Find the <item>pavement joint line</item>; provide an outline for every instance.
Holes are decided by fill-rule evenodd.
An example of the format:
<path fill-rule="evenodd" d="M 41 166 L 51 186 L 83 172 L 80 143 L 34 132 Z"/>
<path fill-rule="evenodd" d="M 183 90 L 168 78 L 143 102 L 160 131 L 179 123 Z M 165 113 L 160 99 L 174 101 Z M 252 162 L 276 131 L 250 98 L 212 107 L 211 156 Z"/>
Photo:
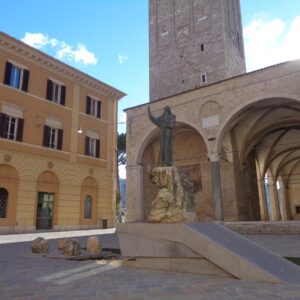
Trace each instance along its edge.
<path fill-rule="evenodd" d="M 70 269 L 68 270 L 55 273 L 41 277 L 36 280 L 39 282 L 48 282 L 54 280 L 54 281 L 66 276 L 71 275 L 70 278 L 72 278 L 76 276 L 81 274 L 85 274 L 89 272 L 91 272 L 91 276 L 105 271 L 108 270 L 117 268 L 121 266 L 121 262 L 119 261 L 107 262 L 98 261 L 90 264 L 75 268 Z M 89 277 L 84 275 L 82 278 L 87 277 Z M 96 270 L 96 273 L 93 272 Z M 77 275 L 72 275 L 75 274 Z"/>
<path fill-rule="evenodd" d="M 74 268 L 67 270 L 55 273 L 38 278 L 37 281 L 41 282 L 45 282 L 60 278 L 66 276 L 71 275 L 78 272 L 83 272 L 90 269 L 102 267 L 94 263 L 90 263 L 92 264 L 85 265 L 80 267 Z"/>
<path fill-rule="evenodd" d="M 59 285 L 65 284 L 81 279 L 92 276 L 108 271 L 121 267 L 117 265 L 106 265 L 108 266 L 103 266 L 96 268 L 94 268 L 91 270 L 74 275 L 64 279 L 58 280 L 54 280 L 53 282 Z"/>

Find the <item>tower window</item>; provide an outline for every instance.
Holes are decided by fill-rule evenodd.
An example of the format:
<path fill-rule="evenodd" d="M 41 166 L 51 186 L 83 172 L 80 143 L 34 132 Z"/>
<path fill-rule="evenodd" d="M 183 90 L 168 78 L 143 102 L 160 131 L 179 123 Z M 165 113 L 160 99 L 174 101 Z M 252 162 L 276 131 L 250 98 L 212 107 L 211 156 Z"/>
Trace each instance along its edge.
<path fill-rule="evenodd" d="M 201 52 L 204 52 L 204 44 L 201 44 L 200 46 Z"/>
<path fill-rule="evenodd" d="M 202 74 L 201 75 L 201 84 L 203 84 L 207 83 L 207 77 L 206 73 Z"/>

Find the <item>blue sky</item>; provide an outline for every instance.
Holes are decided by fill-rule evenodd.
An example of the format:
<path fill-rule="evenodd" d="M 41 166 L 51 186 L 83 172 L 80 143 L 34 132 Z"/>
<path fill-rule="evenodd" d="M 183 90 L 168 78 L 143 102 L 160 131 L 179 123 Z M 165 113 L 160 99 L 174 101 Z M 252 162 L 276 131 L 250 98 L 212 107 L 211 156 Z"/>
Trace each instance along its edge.
<path fill-rule="evenodd" d="M 1 2 L 0 30 L 18 39 L 22 39 L 43 51 L 123 91 L 129 95 L 119 102 L 119 122 L 124 121 L 123 109 L 129 107 L 148 102 L 149 85 L 148 50 L 148 0 L 53 0 L 49 1 L 33 0 L 15 0 Z M 247 64 L 247 70 L 253 70 L 287 60 L 300 58 L 300 43 L 299 39 L 300 25 L 300 0 L 241 0 Z M 119 131 L 125 131 L 125 126 L 120 124 Z"/>

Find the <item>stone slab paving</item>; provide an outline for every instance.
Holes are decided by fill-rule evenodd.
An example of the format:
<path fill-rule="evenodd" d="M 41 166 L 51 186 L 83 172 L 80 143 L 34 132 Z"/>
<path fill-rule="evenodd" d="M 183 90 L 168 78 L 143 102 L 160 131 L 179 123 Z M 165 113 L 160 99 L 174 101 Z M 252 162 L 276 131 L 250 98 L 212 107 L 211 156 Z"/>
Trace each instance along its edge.
<path fill-rule="evenodd" d="M 232 279 L 224 279 L 184 273 L 173 273 L 129 268 L 120 266 L 120 262 L 116 260 L 106 265 L 99 261 L 75 261 L 45 258 L 40 255 L 31 254 L 29 242 L 20 242 L 16 243 L 0 244 L 0 300 L 13 299 L 35 299 L 40 300 L 45 299 L 49 300 L 72 299 L 78 300 L 85 299 L 122 299 L 126 300 L 163 299 L 228 300 L 243 299 L 248 300 L 300 300 L 300 286 L 270 284 L 250 281 L 243 281 Z M 104 247 L 110 247 L 115 243 L 116 235 L 100 235 Z M 57 240 L 53 239 L 50 243 L 50 249 L 56 248 Z M 81 241 L 84 243 L 85 237 L 80 237 Z"/>

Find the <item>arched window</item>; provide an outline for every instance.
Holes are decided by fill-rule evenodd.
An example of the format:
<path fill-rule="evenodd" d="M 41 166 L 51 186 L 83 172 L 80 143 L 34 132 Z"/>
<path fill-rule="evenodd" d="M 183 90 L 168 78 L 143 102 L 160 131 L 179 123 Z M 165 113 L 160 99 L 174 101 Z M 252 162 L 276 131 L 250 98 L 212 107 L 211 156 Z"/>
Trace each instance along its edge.
<path fill-rule="evenodd" d="M 92 197 L 88 195 L 85 197 L 84 204 L 84 218 L 87 219 L 91 219 L 92 217 Z"/>
<path fill-rule="evenodd" d="M 0 218 L 6 218 L 7 216 L 7 212 L 8 196 L 8 191 L 4 188 L 0 188 Z"/>

